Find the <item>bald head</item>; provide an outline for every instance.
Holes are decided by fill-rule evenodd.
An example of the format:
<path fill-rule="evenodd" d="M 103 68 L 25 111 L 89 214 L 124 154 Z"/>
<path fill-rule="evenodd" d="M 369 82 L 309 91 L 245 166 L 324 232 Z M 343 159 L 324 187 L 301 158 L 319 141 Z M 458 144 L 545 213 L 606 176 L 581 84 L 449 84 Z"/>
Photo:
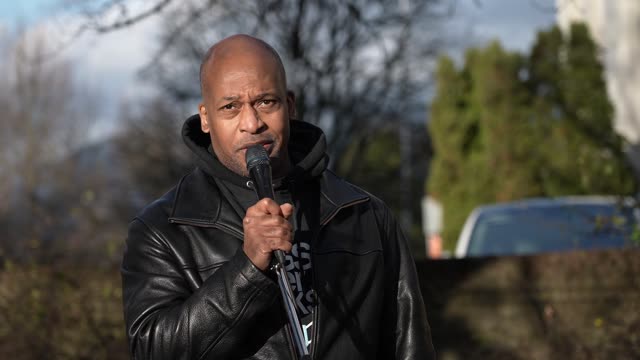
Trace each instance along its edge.
<path fill-rule="evenodd" d="M 274 63 L 276 67 L 283 85 L 286 87 L 286 76 L 283 64 L 277 52 L 268 44 L 262 40 L 248 35 L 238 34 L 226 38 L 211 46 L 206 53 L 200 66 L 200 82 L 202 94 L 204 98 L 209 91 L 208 77 L 207 74 L 226 62 L 249 58 L 253 58 L 266 63 Z"/>
<path fill-rule="evenodd" d="M 289 138 L 289 122 L 295 115 L 295 98 L 293 93 L 287 91 L 285 73 L 281 60 L 273 48 L 261 40 L 245 35 L 235 35 L 219 42 L 209 49 L 201 66 L 202 103 L 198 106 L 202 132 L 210 134 L 213 151 L 220 162 L 235 173 L 247 176 L 245 153 L 247 148 L 259 143 L 269 152 L 274 176 L 285 176 L 290 168 L 287 145 Z"/>

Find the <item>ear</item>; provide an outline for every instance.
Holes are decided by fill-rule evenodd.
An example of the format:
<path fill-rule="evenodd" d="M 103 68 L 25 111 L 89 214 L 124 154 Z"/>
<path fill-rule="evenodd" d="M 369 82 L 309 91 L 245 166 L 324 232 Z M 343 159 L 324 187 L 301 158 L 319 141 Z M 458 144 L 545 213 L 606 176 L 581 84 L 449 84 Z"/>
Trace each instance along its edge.
<path fill-rule="evenodd" d="M 295 95 L 292 90 L 287 90 L 287 97 L 286 99 L 288 108 L 289 116 L 290 119 L 296 119 L 297 113 L 295 101 Z"/>
<path fill-rule="evenodd" d="M 208 133 L 210 132 L 210 128 L 208 120 L 208 114 L 205 106 L 204 103 L 200 103 L 199 106 L 199 113 L 201 124 L 201 129 L 204 133 Z"/>

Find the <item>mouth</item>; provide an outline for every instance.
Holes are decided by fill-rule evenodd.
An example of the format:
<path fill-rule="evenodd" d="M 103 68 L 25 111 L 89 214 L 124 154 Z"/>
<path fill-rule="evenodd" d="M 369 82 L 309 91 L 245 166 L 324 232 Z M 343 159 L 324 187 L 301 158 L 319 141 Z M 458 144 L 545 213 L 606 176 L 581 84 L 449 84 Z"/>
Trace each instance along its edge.
<path fill-rule="evenodd" d="M 246 152 L 246 149 L 253 146 L 258 145 L 262 146 L 267 152 L 270 155 L 273 147 L 273 141 L 267 140 L 263 141 L 260 141 L 246 144 L 241 147 L 242 152 Z"/>

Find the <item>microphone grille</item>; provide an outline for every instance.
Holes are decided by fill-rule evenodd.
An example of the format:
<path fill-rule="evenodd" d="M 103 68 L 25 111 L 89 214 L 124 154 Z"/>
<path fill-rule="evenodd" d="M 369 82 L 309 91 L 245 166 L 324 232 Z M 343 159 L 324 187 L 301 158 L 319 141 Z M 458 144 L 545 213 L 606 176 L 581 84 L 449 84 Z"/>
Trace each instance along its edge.
<path fill-rule="evenodd" d="M 261 165 L 269 165 L 269 157 L 267 152 L 262 145 L 253 145 L 247 149 L 245 157 L 247 168 L 249 171 L 256 166 Z"/>

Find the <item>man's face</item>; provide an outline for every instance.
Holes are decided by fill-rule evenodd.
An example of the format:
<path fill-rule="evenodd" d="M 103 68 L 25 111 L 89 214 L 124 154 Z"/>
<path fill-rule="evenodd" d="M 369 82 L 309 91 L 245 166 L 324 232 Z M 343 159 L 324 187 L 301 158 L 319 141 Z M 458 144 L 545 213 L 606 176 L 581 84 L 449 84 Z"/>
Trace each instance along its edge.
<path fill-rule="evenodd" d="M 248 177 L 245 159 L 246 148 L 259 143 L 267 150 L 271 159 L 274 176 L 279 177 L 286 175 L 289 165 L 287 146 L 289 137 L 289 120 L 294 110 L 294 96 L 287 93 L 285 81 L 275 60 L 271 58 L 257 55 L 251 52 L 216 60 L 210 65 L 203 81 L 207 81 L 207 90 L 203 95 L 203 102 L 199 107 L 202 131 L 210 134 L 214 151 L 220 162 L 236 173 Z"/>

